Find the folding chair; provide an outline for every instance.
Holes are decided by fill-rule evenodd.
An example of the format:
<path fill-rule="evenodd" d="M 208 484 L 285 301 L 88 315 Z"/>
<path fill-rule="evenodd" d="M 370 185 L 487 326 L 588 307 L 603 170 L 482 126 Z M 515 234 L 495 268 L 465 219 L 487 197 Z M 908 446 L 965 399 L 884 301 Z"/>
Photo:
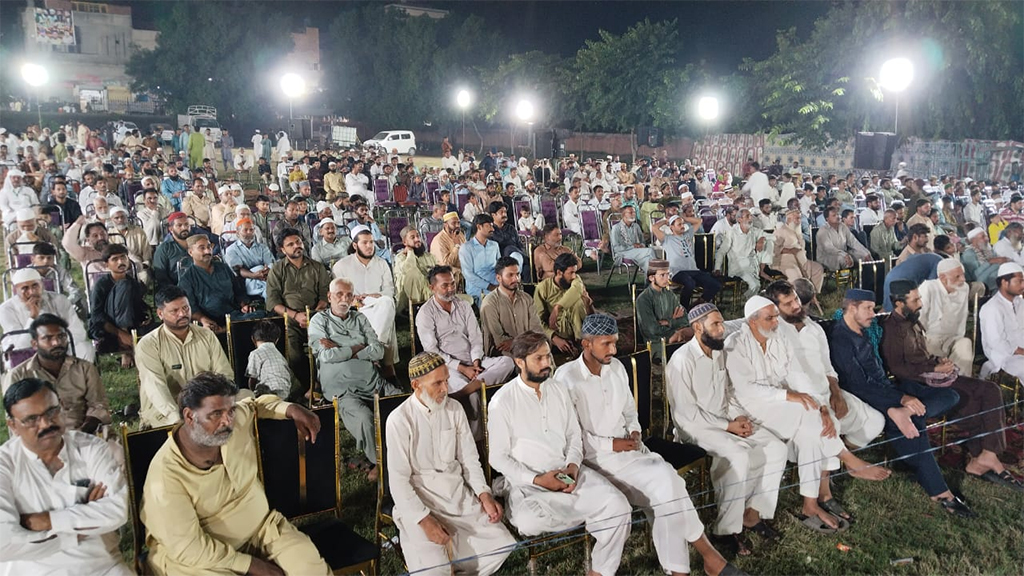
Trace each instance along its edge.
<path fill-rule="evenodd" d="M 384 215 L 387 221 L 386 230 L 386 235 L 391 244 L 393 252 L 397 252 L 404 248 L 403 239 L 400 232 L 411 223 L 408 215 L 397 210 L 388 210 Z"/>
<path fill-rule="evenodd" d="M 318 441 L 314 444 L 299 436 L 294 422 L 287 420 L 256 420 L 256 442 L 259 453 L 259 473 L 270 507 L 295 523 L 298 529 L 309 536 L 317 550 L 335 574 L 376 574 L 379 552 L 374 544 L 357 534 L 339 519 L 342 511 L 340 485 L 340 431 L 339 414 L 336 405 L 312 411 L 320 420 L 321 426 Z"/>
<path fill-rule="evenodd" d="M 602 252 L 600 248 L 602 241 L 602 235 L 600 223 L 600 211 L 589 206 L 585 208 L 581 207 L 580 213 L 581 221 L 581 229 L 583 233 L 583 238 L 582 242 L 585 249 L 593 250 L 596 256 L 594 259 L 597 265 L 597 271 L 600 277 L 601 269 L 601 260 Z"/>
<path fill-rule="evenodd" d="M 439 189 L 439 181 L 432 179 L 425 181 L 426 195 L 426 199 L 431 205 L 437 201 L 437 192 Z"/>
<path fill-rule="evenodd" d="M 875 304 L 879 305 L 883 304 L 884 292 L 884 284 L 886 273 L 886 263 L 882 260 L 874 260 L 870 261 L 862 261 L 858 265 L 859 288 L 873 291 L 875 295 Z"/>
<path fill-rule="evenodd" d="M 415 303 L 410 300 L 409 303 L 410 340 L 410 359 L 417 354 L 417 350 L 423 350 L 422 344 L 416 329 L 415 319 L 416 315 L 424 303 Z"/>
<path fill-rule="evenodd" d="M 388 181 L 386 178 L 378 178 L 373 181 L 374 207 L 377 208 L 392 208 L 396 206 L 392 199 Z"/>
<path fill-rule="evenodd" d="M 584 549 L 584 572 L 589 571 L 591 565 L 590 548 L 586 528 L 582 525 L 570 531 L 561 531 L 553 534 L 530 537 L 530 545 L 527 550 L 528 554 L 528 573 L 532 576 L 536 576 L 538 559 L 556 551 L 582 542 Z M 504 384 L 491 386 L 485 385 L 481 387 L 481 415 L 484 432 L 484 451 L 480 456 L 484 466 L 484 472 L 489 485 L 493 485 L 493 473 L 489 460 L 489 452 L 488 409 L 489 401 Z M 555 546 L 541 550 L 537 546 L 552 540 L 558 540 Z"/>
<path fill-rule="evenodd" d="M 610 248 L 612 252 L 612 256 L 613 260 L 611 269 L 608 277 L 606 281 L 606 287 L 610 286 L 610 281 L 614 273 L 615 267 L 621 270 L 624 266 L 627 273 L 633 269 L 630 279 L 630 284 L 634 284 L 639 271 L 639 266 L 632 260 L 628 258 L 624 258 L 616 254 L 610 242 Z M 622 217 L 617 214 L 610 214 L 608 221 L 610 233 L 612 235 L 614 225 L 620 221 Z"/>
<path fill-rule="evenodd" d="M 62 293 L 62 289 L 59 280 L 58 272 L 53 268 L 44 268 L 32 266 L 28 266 L 25 268 L 32 268 L 37 270 L 43 278 L 43 289 L 49 292 Z M 0 273 L 2 287 L 1 292 L 5 301 L 14 297 L 13 280 L 13 274 L 19 269 L 9 269 Z"/>
<path fill-rule="evenodd" d="M 151 572 L 146 562 L 147 551 L 145 547 L 146 533 L 140 517 L 140 513 L 144 487 L 150 464 L 158 451 L 168 439 L 173 426 L 167 426 L 140 431 L 130 432 L 127 424 L 122 422 L 120 428 L 121 445 L 124 452 L 125 469 L 129 491 L 129 506 L 131 515 L 133 538 L 133 557 L 135 572 L 139 574 L 147 574 Z"/>
<path fill-rule="evenodd" d="M 35 350 L 31 346 L 18 348 L 15 343 L 4 345 L 4 340 L 9 339 L 13 340 L 22 337 L 26 337 L 31 338 L 32 334 L 27 328 L 23 330 L 14 330 L 0 334 L 0 350 L 2 350 L 3 361 L 0 365 L 0 373 L 4 372 L 17 366 L 28 360 L 35 354 Z"/>
<path fill-rule="evenodd" d="M 275 316 L 254 320 L 232 321 L 230 316 L 225 316 L 225 335 L 228 358 L 233 367 L 235 375 L 235 383 L 241 388 L 248 388 L 248 379 L 245 374 L 248 363 L 248 356 L 256 348 L 252 340 L 252 334 L 257 324 L 264 321 L 270 321 L 278 324 L 282 335 L 275 347 L 287 358 L 287 351 L 286 324 L 283 316 Z"/>
<path fill-rule="evenodd" d="M 8 260 L 12 269 L 19 269 L 32 266 L 32 253 L 35 246 L 38 242 L 14 242 L 9 245 L 7 250 Z"/>
<path fill-rule="evenodd" d="M 388 417 L 412 394 L 402 394 L 382 397 L 378 394 L 374 394 L 374 422 L 376 445 L 376 463 L 378 472 L 377 489 L 377 501 L 375 513 L 375 544 L 382 553 L 381 546 L 383 542 L 391 542 L 405 565 L 398 538 L 398 532 L 393 517 L 394 503 L 390 492 L 387 463 L 387 450 L 385 428 Z M 394 527 L 394 536 L 389 536 L 383 532 L 386 527 Z"/>

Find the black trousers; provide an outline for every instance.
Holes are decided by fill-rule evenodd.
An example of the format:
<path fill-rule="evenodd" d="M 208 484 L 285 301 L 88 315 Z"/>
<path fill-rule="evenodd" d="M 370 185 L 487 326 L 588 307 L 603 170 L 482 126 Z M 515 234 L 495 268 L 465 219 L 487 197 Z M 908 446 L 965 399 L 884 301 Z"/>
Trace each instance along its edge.
<path fill-rule="evenodd" d="M 688 309 L 690 305 L 690 301 L 695 288 L 699 285 L 703 292 L 703 301 L 712 302 L 715 296 L 722 288 L 722 284 L 712 275 L 702 270 L 685 270 L 679 272 L 672 277 L 672 281 L 683 286 L 680 298 L 680 302 L 683 307 Z"/>

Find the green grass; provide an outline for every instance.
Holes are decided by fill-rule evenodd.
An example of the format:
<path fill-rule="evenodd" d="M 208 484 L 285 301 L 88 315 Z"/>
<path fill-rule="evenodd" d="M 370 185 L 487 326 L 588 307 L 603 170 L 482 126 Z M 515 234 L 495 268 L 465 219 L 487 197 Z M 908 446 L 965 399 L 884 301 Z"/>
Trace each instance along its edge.
<path fill-rule="evenodd" d="M 1024 496 L 964 476 L 960 470 L 946 469 L 945 476 L 953 486 L 960 486 L 979 517 L 970 521 L 950 517 L 929 501 L 910 475 L 900 471 L 882 483 L 859 481 L 844 476 L 837 479 L 835 493 L 858 521 L 842 535 L 818 536 L 801 527 L 790 515 L 800 507 L 799 495 L 791 488 L 782 492 L 776 518 L 784 538 L 775 546 L 762 548 L 754 537 L 755 555 L 734 562 L 751 574 L 960 574 L 1021 574 L 1024 561 Z M 631 308 L 626 275 L 616 274 L 606 289 L 607 270 L 599 278 L 589 260 L 583 277 L 598 308 L 626 317 L 622 322 L 624 352 L 631 351 Z M 342 480 L 343 516 L 361 535 L 372 539 L 376 488 L 361 473 L 344 471 Z M 137 401 L 136 370 L 121 370 L 118 357 L 107 356 L 100 358 L 100 370 L 114 416 L 115 427 L 120 425 L 122 408 Z M 636 523 L 625 550 L 620 574 L 661 574 L 647 529 Z M 583 549 L 578 544 L 540 558 L 540 574 L 581 574 Z M 409 354 L 408 318 L 399 317 L 399 344 L 403 355 L 397 371 L 403 373 Z M 526 574 L 526 552 L 520 549 L 509 558 L 500 574 Z M 381 574 L 396 574 L 404 571 L 401 560 L 393 550 L 383 552 Z M 828 316 L 838 304 L 841 294 L 833 290 L 818 297 Z M 351 436 L 342 431 L 343 458 L 360 455 Z M 127 558 L 131 555 L 131 527 L 122 528 L 121 547 Z M 880 461 L 886 456 L 880 447 L 861 454 L 869 461 Z M 714 507 L 699 509 L 705 525 L 714 520 Z M 726 318 L 741 316 L 740 304 L 725 306 Z M 911 565 L 890 566 L 891 559 L 914 557 Z M 693 574 L 702 572 L 699 555 L 691 559 Z M 697 494 L 696 475 L 687 476 L 691 493 Z M 7 427 L 1 426 L 0 441 L 8 439 Z M 851 548 L 847 553 L 836 548 L 840 542 Z M 653 427 L 660 430 L 659 412 Z M 81 283 L 80 270 L 72 272 Z M 1019 474 L 1020 461 L 1012 465 Z M 1020 455 L 1020 444 L 1011 447 Z"/>

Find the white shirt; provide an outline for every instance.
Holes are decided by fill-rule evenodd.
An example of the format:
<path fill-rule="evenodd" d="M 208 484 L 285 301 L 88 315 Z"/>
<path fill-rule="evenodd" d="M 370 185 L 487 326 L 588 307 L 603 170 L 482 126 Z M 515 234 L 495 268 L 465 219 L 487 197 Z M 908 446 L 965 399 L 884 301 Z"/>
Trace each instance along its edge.
<path fill-rule="evenodd" d="M 577 413 L 581 429 L 585 457 L 588 461 L 599 455 L 613 452 L 613 440 L 629 437 L 632 432 L 641 430 L 636 407 L 625 368 L 619 360 L 614 357 L 608 366 L 601 366 L 600 375 L 594 376 L 581 357 L 563 365 L 554 373 L 554 378 L 568 390 Z"/>
<path fill-rule="evenodd" d="M 1018 296 L 1011 301 L 1006 298 L 1000 293 L 996 293 L 986 304 L 981 307 L 979 320 L 981 325 L 983 349 L 986 357 L 1000 369 L 1004 368 L 1009 360 L 1014 357 L 1014 353 L 1017 348 L 1024 348 L 1024 297 Z"/>
<path fill-rule="evenodd" d="M 92 343 L 88 336 L 84 325 L 66 295 L 43 291 L 38 313 L 51 313 L 65 320 L 69 325 L 69 334 L 73 340 L 76 356 L 92 363 L 95 359 L 95 351 Z M 29 309 L 17 295 L 0 305 L 0 327 L 5 333 L 17 330 L 27 330 L 34 320 L 30 315 Z M 15 336 L 4 339 L 4 347 L 13 345 L 16 349 L 31 348 L 31 336 L 27 334 L 20 334 Z"/>
<path fill-rule="evenodd" d="M 365 294 L 380 294 L 386 297 L 395 298 L 395 286 L 391 270 L 386 261 L 378 256 L 374 255 L 366 265 L 361 262 L 357 254 L 351 254 L 335 262 L 332 272 L 335 278 L 344 278 L 353 283 L 353 291 L 356 295 Z"/>
<path fill-rule="evenodd" d="M 965 222 L 972 222 L 984 228 L 985 228 L 984 220 L 984 206 L 981 204 L 975 204 L 973 201 L 963 207 L 963 214 Z"/>
<path fill-rule="evenodd" d="M 38 456 L 26 448 L 19 437 L 13 437 L 0 447 L 0 492 L 4 495 L 0 503 L 0 574 L 14 576 L 33 574 L 67 576 L 103 574 L 132 574 L 123 563 L 119 549 L 119 529 L 127 520 L 127 488 L 120 465 L 108 443 L 96 436 L 67 430 L 59 457 L 64 464 L 53 476 Z M 20 526 L 20 514 L 49 511 L 52 529 L 44 532 L 29 531 Z M 105 484 L 106 496 L 94 502 L 83 503 L 89 488 L 74 486 L 77 481 Z"/>
<path fill-rule="evenodd" d="M 774 203 L 778 203 L 778 193 L 772 189 L 769 183 L 768 176 L 763 172 L 757 171 L 752 173 L 742 189 L 745 192 L 749 192 L 750 196 L 753 201 L 754 206 L 758 206 L 760 200 L 764 198 L 770 198 Z"/>
<path fill-rule="evenodd" d="M 994 256 L 1007 258 L 1016 263 L 1024 267 L 1024 244 L 1021 250 L 1015 249 L 1010 241 L 1008 237 L 1002 237 L 993 247 Z"/>
<path fill-rule="evenodd" d="M 345 178 L 346 190 L 350 197 L 354 195 L 358 194 L 367 199 L 368 204 L 372 204 L 374 199 L 368 198 L 369 183 L 369 179 L 365 174 L 349 172 Z"/>
<path fill-rule="evenodd" d="M 453 156 L 446 157 L 442 157 L 441 162 L 441 168 L 445 170 L 450 169 L 454 170 L 458 174 L 460 171 L 460 165 L 458 159 Z"/>
<path fill-rule="evenodd" d="M 695 440 L 703 430 L 726 430 L 730 421 L 744 412 L 736 400 L 729 384 L 724 352 L 713 350 L 709 358 L 701 348 L 697 338 L 693 338 L 673 353 L 666 367 L 666 391 L 668 395 L 676 441 Z"/>
<path fill-rule="evenodd" d="M 262 142 L 263 138 L 261 134 L 256 134 L 250 139 L 257 157 L 259 157 L 259 150 L 256 149 L 262 149 Z"/>
<path fill-rule="evenodd" d="M 792 350 L 799 370 L 809 376 L 803 383 L 811 384 L 810 388 L 794 390 L 812 395 L 822 404 L 827 404 L 831 395 L 828 378 L 839 378 L 831 364 L 829 347 L 826 336 L 820 325 L 806 317 L 803 329 L 797 331 L 796 327 L 783 320 L 779 322 L 779 335 L 785 339 Z"/>
<path fill-rule="evenodd" d="M 727 338 L 725 346 L 726 364 L 736 397 L 743 406 L 751 406 L 767 402 L 785 402 L 789 389 L 811 389 L 807 376 L 794 369 L 794 352 L 785 339 L 776 336 L 768 339 L 766 348 L 763 352 L 754 336 L 749 323 L 745 323 L 741 329 Z"/>
<path fill-rule="evenodd" d="M 517 377 L 495 393 L 489 405 L 488 429 L 490 446 L 489 459 L 491 465 L 514 487 L 532 486 L 535 476 L 554 470 L 564 468 L 572 464 L 580 465 L 583 458 L 581 433 L 575 410 L 568 392 L 561 383 L 550 378 L 539 386 L 541 395 L 538 399 L 536 391 Z"/>
<path fill-rule="evenodd" d="M 784 182 L 782 185 L 779 201 L 779 206 L 786 206 L 789 200 L 796 197 L 796 190 L 795 186 L 793 182 Z"/>
<path fill-rule="evenodd" d="M 965 335 L 969 294 L 969 288 L 966 282 L 950 295 L 939 279 L 925 280 L 919 287 L 922 304 L 920 312 L 920 322 L 928 339 L 945 339 L 953 337 L 959 338 Z"/>
<path fill-rule="evenodd" d="M 23 185 L 17 188 L 10 187 L 0 190 L 0 210 L 3 214 L 3 222 L 5 227 L 10 225 L 16 222 L 16 214 L 18 210 L 29 208 L 33 208 L 40 205 L 38 197 L 34 190 L 27 186 Z"/>
<path fill-rule="evenodd" d="M 581 222 L 579 209 L 579 205 L 571 200 L 566 200 L 563 206 L 562 214 L 563 218 L 563 223 L 566 228 L 578 234 L 582 234 Z"/>

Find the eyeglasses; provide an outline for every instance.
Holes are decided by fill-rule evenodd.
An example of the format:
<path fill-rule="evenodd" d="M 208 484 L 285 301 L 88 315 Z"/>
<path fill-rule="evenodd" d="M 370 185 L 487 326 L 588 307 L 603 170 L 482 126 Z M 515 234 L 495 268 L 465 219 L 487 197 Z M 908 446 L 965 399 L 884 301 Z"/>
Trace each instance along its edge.
<path fill-rule="evenodd" d="M 56 419 L 62 415 L 62 407 L 59 405 L 54 405 L 41 414 L 30 416 L 24 419 L 15 419 L 23 426 L 27 428 L 34 428 L 38 425 L 40 418 L 45 418 L 48 422 L 53 423 Z"/>

